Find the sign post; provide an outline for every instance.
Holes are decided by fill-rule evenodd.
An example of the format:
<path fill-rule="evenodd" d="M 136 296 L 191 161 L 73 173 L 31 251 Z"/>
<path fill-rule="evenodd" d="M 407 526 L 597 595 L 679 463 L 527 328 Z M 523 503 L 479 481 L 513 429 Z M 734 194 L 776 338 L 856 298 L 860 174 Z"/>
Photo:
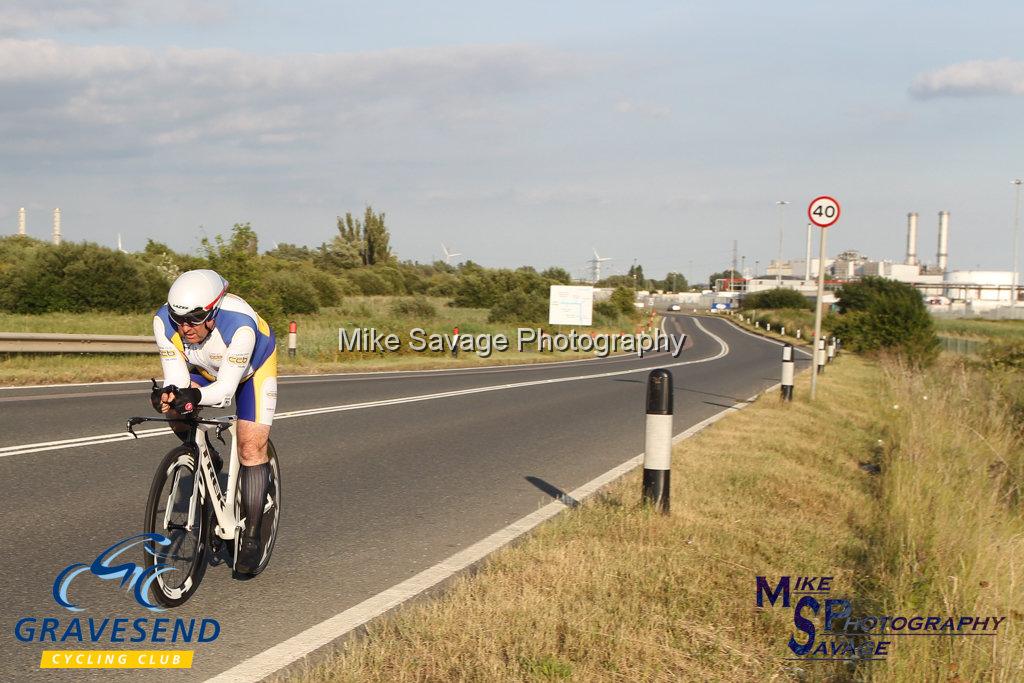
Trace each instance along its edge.
<path fill-rule="evenodd" d="M 839 202 L 830 196 L 819 196 L 812 200 L 808 208 L 808 216 L 811 222 L 821 228 L 819 256 L 819 267 L 814 332 L 814 342 L 812 348 L 815 355 L 812 362 L 810 399 L 814 401 L 816 394 L 817 374 L 816 370 L 819 341 L 821 333 L 822 308 L 824 293 L 824 280 L 827 228 L 834 224 L 838 221 L 841 212 Z"/>

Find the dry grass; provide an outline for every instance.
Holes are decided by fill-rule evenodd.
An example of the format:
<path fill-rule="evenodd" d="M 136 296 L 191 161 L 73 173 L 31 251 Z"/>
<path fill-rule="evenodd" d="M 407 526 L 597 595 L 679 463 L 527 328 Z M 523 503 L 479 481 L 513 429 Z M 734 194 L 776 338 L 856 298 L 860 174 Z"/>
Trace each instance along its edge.
<path fill-rule="evenodd" d="M 296 676 L 298 681 L 504 681 L 557 680 L 752 681 L 757 680 L 1018 681 L 1024 668 L 1024 459 L 1020 437 L 1024 423 L 1024 384 L 1020 378 L 988 374 L 946 361 L 928 372 L 913 373 L 895 363 L 871 364 L 845 353 L 823 376 L 816 405 L 806 403 L 808 376 L 799 377 L 795 404 L 782 405 L 771 395 L 674 448 L 671 516 L 659 516 L 639 506 L 639 472 L 607 488 L 602 494 L 539 528 L 518 546 L 495 553 L 476 576 L 459 578 L 442 599 L 417 603 L 371 625 L 366 636 L 346 643 L 333 660 Z M 786 662 L 786 642 L 793 631 L 792 610 L 753 607 L 755 575 L 835 575 L 834 594 L 852 600 L 855 614 L 1007 616 L 996 638 L 896 638 L 888 660 L 851 668 L 839 663 Z"/>
<path fill-rule="evenodd" d="M 934 318 L 936 330 L 939 335 L 980 339 L 1019 339 L 1024 338 L 1024 321 L 1020 320 L 949 319 L 945 318 Z"/>
<path fill-rule="evenodd" d="M 407 340 L 409 328 L 421 327 L 428 333 L 450 334 L 456 325 L 464 335 L 504 333 L 515 343 L 515 326 L 487 323 L 488 309 L 447 307 L 445 299 L 427 299 L 435 308 L 435 315 L 421 318 L 395 315 L 394 306 L 402 297 L 352 296 L 338 307 L 322 309 L 319 314 L 294 316 L 299 330 L 297 358 L 291 359 L 286 354 L 287 333 L 278 335 L 280 374 L 301 374 L 395 370 L 411 370 L 543 362 L 590 358 L 594 354 L 517 352 L 494 353 L 488 358 L 463 351 L 454 359 L 448 353 L 410 352 L 404 342 L 400 353 L 339 353 L 338 348 L 338 328 L 373 327 L 384 333 L 395 332 Z M 160 366 L 155 354 L 150 357 L 133 354 L 0 354 L 0 386 L 142 379 L 160 375 Z M 75 314 L 54 313 L 39 315 L 0 314 L 0 331 L 94 334 L 147 335 L 152 333 L 152 314 Z M 595 332 L 633 332 L 633 326 L 620 328 L 587 328 Z"/>
<path fill-rule="evenodd" d="M 592 500 L 546 524 L 515 547 L 497 552 L 474 578 L 460 578 L 443 599 L 416 604 L 370 626 L 367 637 L 350 642 L 333 662 L 302 674 L 298 680 L 384 681 L 657 680 L 767 680 L 788 676 L 784 658 L 792 621 L 783 609 L 757 609 L 754 604 L 756 575 L 834 575 L 838 586 L 853 590 L 863 561 L 873 505 L 869 476 L 857 466 L 881 433 L 874 417 L 879 370 L 849 356 L 831 366 L 815 407 L 806 403 L 808 376 L 800 377 L 797 402 L 785 406 L 772 394 L 674 448 L 671 516 L 660 516 L 639 506 L 639 471 L 629 475 Z M 846 677 L 849 673 L 833 664 L 815 664 L 814 678 Z"/>
<path fill-rule="evenodd" d="M 1021 415 L 1010 409 L 1023 403 L 1019 378 L 966 369 L 955 359 L 944 359 L 943 364 L 927 373 L 914 372 L 895 363 L 887 364 L 885 398 L 888 424 L 880 491 L 881 511 L 870 563 L 876 569 L 878 605 L 887 614 L 916 613 L 1007 617 L 996 638 L 914 638 L 911 646 L 900 643 L 880 680 L 935 680 L 940 673 L 961 681 L 1020 681 L 1024 676 L 1024 458 Z"/>

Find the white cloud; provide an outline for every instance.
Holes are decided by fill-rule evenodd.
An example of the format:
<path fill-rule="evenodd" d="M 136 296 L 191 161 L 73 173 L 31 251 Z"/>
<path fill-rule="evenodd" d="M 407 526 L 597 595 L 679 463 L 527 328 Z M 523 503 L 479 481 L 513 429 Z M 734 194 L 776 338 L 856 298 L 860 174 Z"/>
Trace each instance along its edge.
<path fill-rule="evenodd" d="M 19 35 L 32 32 L 72 29 L 97 30 L 127 25 L 174 23 L 199 24 L 226 19 L 234 2 L 189 0 L 176 0 L 172 2 L 157 0 L 5 0 L 0 6 L 0 35 Z"/>
<path fill-rule="evenodd" d="M 493 125 L 516 98 L 573 78 L 583 68 L 577 58 L 546 50 L 519 46 L 474 46 L 392 50 L 358 53 L 263 56 L 225 49 L 151 49 L 115 46 L 74 46 L 50 40 L 0 39 L 0 133 L 24 154 L 131 155 L 162 146 L 195 145 L 199 149 L 219 145 L 247 148 L 303 143 L 326 148 L 342 139 L 362 144 L 375 136 L 409 135 L 428 127 L 455 128 L 464 125 Z"/>
<path fill-rule="evenodd" d="M 617 113 L 628 114 L 635 114 L 647 116 L 655 118 L 663 118 L 668 117 L 671 113 L 671 109 L 667 107 L 644 102 L 638 102 L 626 99 L 621 99 L 615 103 L 614 109 Z"/>
<path fill-rule="evenodd" d="M 953 97 L 988 95 L 1024 95 L 1024 62 L 1007 59 L 986 61 L 970 61 L 952 65 L 917 76 L 910 89 L 911 94 L 920 98 Z"/>

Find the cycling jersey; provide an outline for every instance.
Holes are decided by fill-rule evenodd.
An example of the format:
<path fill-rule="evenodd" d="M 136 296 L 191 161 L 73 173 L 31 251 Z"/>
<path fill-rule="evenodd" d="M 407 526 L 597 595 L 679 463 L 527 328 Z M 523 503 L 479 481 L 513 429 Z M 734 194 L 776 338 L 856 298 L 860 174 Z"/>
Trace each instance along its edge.
<path fill-rule="evenodd" d="M 231 405 L 233 398 L 237 397 L 236 410 L 239 418 L 270 426 L 276 406 L 276 350 L 274 334 L 265 321 L 241 298 L 227 293 L 216 316 L 214 327 L 200 344 L 189 344 L 183 340 L 176 325 L 169 317 L 167 304 L 161 307 L 154 318 L 153 326 L 164 373 L 164 386 L 189 387 L 192 380 L 201 387 L 201 405 L 223 407 Z"/>

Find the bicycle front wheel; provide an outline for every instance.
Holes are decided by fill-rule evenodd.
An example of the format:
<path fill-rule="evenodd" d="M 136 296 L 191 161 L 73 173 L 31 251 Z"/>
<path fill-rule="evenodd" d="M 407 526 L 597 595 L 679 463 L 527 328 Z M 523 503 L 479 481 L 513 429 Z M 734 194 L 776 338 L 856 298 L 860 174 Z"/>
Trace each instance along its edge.
<path fill-rule="evenodd" d="M 166 455 L 154 477 L 147 504 L 144 528 L 146 532 L 161 535 L 166 542 L 151 542 L 145 546 L 145 567 L 157 573 L 151 584 L 152 592 L 157 602 L 166 607 L 176 607 L 187 601 L 198 588 L 207 567 L 207 527 L 210 522 L 210 512 L 201 480 L 197 483 L 198 472 L 195 452 L 187 446 L 180 446 Z"/>

